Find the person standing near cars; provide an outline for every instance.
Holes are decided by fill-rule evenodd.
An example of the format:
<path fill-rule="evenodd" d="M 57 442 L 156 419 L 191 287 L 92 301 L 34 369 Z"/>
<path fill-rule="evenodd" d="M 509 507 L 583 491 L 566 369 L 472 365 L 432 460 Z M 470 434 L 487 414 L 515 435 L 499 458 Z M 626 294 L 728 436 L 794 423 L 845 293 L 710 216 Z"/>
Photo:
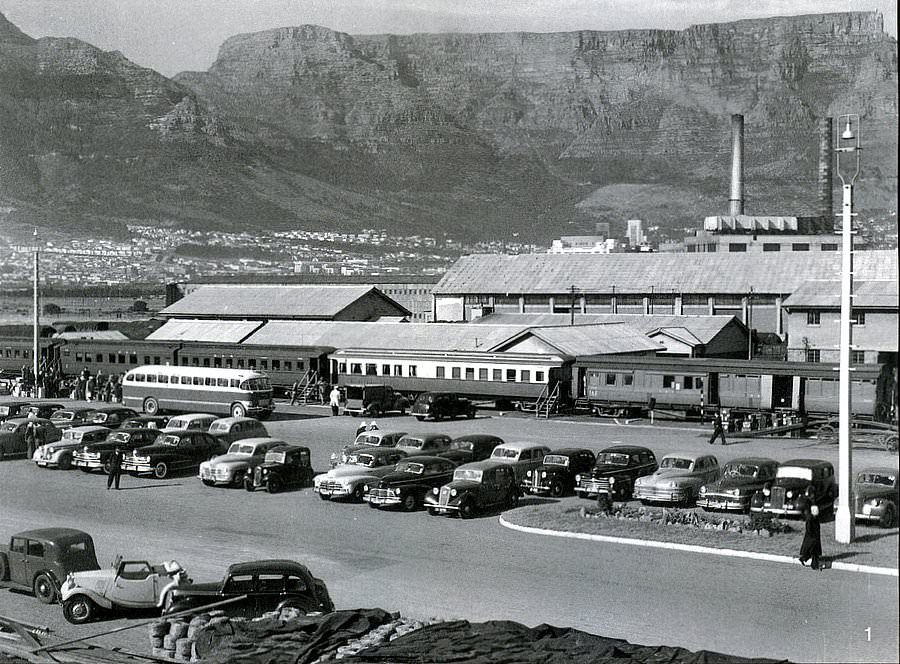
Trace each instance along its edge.
<path fill-rule="evenodd" d="M 332 389 L 329 396 L 329 402 L 332 412 L 332 416 L 337 416 L 339 412 L 341 400 L 341 393 L 336 384 Z"/>
<path fill-rule="evenodd" d="M 290 389 L 290 405 L 296 405 L 298 399 L 300 395 L 300 380 L 295 380 L 292 385 Z"/>
<path fill-rule="evenodd" d="M 798 559 L 802 566 L 806 566 L 806 561 L 810 560 L 810 568 L 817 570 L 822 569 L 819 560 L 822 553 L 819 516 L 819 509 L 816 504 L 815 491 L 811 485 L 806 491 L 803 512 L 805 523 L 805 530 Z"/>
<path fill-rule="evenodd" d="M 28 414 L 26 427 L 24 436 L 25 436 L 27 459 L 32 459 L 36 449 L 37 430 L 36 415 L 32 412 Z"/>
<path fill-rule="evenodd" d="M 121 464 L 123 459 L 123 455 L 120 448 L 116 447 L 111 455 L 109 473 L 107 481 L 107 491 L 114 485 L 116 490 L 119 490 L 119 486 L 121 473 Z"/>
<path fill-rule="evenodd" d="M 709 440 L 710 445 L 714 444 L 717 438 L 721 437 L 722 445 L 726 445 L 727 443 L 725 436 L 722 417 L 720 412 L 717 411 L 714 418 L 714 429 L 712 435 Z"/>

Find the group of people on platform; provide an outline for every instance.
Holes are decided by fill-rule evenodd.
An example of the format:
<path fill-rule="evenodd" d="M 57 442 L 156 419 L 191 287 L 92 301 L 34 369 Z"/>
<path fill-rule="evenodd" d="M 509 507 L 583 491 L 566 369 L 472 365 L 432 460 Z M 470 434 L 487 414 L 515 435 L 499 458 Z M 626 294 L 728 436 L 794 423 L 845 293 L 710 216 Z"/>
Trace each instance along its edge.
<path fill-rule="evenodd" d="M 94 376 L 86 366 L 77 376 L 65 376 L 61 371 L 57 362 L 49 366 L 43 361 L 35 381 L 33 368 L 26 366 L 22 367 L 20 376 L 12 386 L 11 391 L 12 396 L 20 398 L 34 398 L 39 396 L 46 398 L 70 398 L 76 400 L 112 403 L 120 403 L 122 399 L 122 376 L 117 374 L 104 375 L 99 369 Z M 35 392 L 35 384 L 40 388 L 40 396 Z"/>

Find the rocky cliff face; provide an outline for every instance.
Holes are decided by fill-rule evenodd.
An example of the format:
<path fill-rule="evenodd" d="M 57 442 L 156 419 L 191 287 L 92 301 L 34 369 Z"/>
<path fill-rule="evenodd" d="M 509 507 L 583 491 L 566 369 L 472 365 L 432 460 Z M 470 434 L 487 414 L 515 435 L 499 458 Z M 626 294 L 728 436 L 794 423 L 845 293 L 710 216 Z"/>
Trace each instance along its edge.
<path fill-rule="evenodd" d="M 240 212 L 259 206 L 260 223 L 279 225 L 382 225 L 395 230 L 444 231 L 457 235 L 496 236 L 514 226 L 522 235 L 543 238 L 559 234 L 572 219 L 643 217 L 649 223 L 686 223 L 727 210 L 731 112 L 746 116 L 747 213 L 816 214 L 816 119 L 851 111 L 863 114 L 866 168 L 857 198 L 861 207 L 896 209 L 897 117 L 897 46 L 875 13 L 846 13 L 698 25 L 683 31 L 638 30 L 614 32 L 386 35 L 352 36 L 313 25 L 278 29 L 228 38 L 209 72 L 186 72 L 171 81 L 73 40 L 40 40 L 36 43 L 0 22 L 0 75 L 6 43 L 32 54 L 32 81 L 91 81 L 92 105 L 105 118 L 126 116 L 156 158 L 182 174 L 174 207 L 170 177 L 156 190 L 135 194 L 135 203 L 204 224 L 237 219 L 230 205 L 210 206 L 209 178 L 225 179 L 242 193 Z M 197 163 L 190 150 L 206 153 L 210 161 Z"/>

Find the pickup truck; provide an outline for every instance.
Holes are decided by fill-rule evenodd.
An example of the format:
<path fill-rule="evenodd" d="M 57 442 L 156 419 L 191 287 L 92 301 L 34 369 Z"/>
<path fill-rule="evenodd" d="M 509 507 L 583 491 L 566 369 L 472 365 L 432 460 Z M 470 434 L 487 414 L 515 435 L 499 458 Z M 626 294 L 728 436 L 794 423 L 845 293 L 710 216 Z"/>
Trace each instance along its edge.
<path fill-rule="evenodd" d="M 394 391 L 391 386 L 379 384 L 369 384 L 367 385 L 345 385 L 346 395 L 346 403 L 343 409 L 344 414 L 357 415 L 363 414 L 373 417 L 378 417 L 389 412 L 397 412 L 404 416 L 409 405 L 409 400 L 401 394 Z"/>
<path fill-rule="evenodd" d="M 227 616 L 252 618 L 267 612 L 288 607 L 296 608 L 308 613 L 328 613 L 334 611 L 334 607 L 324 582 L 314 577 L 304 565 L 290 560 L 272 559 L 232 564 L 221 581 L 210 583 L 200 583 L 174 588 L 168 595 L 163 615 L 201 607 L 230 599 L 237 600 L 221 607 Z"/>
<path fill-rule="evenodd" d="M 0 546 L 0 585 L 33 592 L 39 601 L 46 604 L 55 603 L 59 596 L 61 585 L 69 573 L 100 569 L 91 536 L 79 530 L 68 528 L 45 528 L 19 532 L 11 537 L 8 546 Z"/>

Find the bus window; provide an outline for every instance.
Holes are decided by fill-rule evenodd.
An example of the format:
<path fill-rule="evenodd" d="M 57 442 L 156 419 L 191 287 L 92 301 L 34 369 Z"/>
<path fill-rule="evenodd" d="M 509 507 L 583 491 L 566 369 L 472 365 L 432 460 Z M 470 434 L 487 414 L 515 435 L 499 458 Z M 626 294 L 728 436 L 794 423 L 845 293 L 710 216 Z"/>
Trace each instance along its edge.
<path fill-rule="evenodd" d="M 156 383 L 157 381 L 157 375 L 152 374 L 148 374 L 146 377 L 146 382 L 151 383 Z"/>
<path fill-rule="evenodd" d="M 192 378 L 192 384 L 195 385 L 203 385 L 203 378 L 198 376 Z"/>
<path fill-rule="evenodd" d="M 166 385 L 169 381 L 169 377 L 168 376 L 163 374 L 159 374 L 158 377 L 158 382 L 161 383 L 166 383 Z"/>
<path fill-rule="evenodd" d="M 140 382 L 145 382 L 146 378 L 144 374 L 135 374 L 134 377 L 135 381 Z"/>
<path fill-rule="evenodd" d="M 237 379 L 231 379 L 230 382 L 230 387 L 236 388 L 240 386 L 240 381 Z"/>
<path fill-rule="evenodd" d="M 229 385 L 229 380 L 226 378 L 218 378 L 216 382 L 217 382 L 217 386 L 222 387 L 228 387 Z"/>
<path fill-rule="evenodd" d="M 205 377 L 204 380 L 204 384 L 207 386 L 216 386 L 216 379 L 211 377 Z"/>
<path fill-rule="evenodd" d="M 189 385 L 192 383 L 191 378 L 190 376 L 182 376 L 180 380 L 181 384 L 184 384 Z"/>

